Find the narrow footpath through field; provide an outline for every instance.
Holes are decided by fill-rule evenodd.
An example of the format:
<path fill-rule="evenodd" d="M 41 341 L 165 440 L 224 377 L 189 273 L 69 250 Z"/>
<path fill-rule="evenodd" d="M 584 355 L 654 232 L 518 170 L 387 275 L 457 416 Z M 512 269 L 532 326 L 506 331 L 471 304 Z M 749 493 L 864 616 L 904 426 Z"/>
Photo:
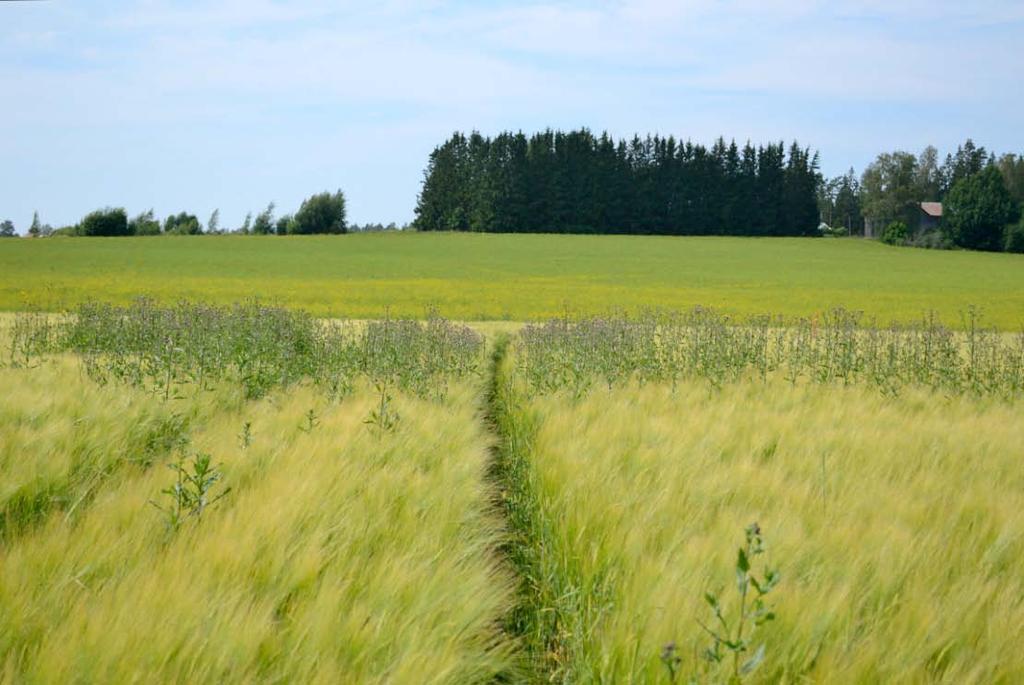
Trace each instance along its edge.
<path fill-rule="evenodd" d="M 507 535 L 499 551 L 517 576 L 518 584 L 514 606 L 505 619 L 504 630 L 510 639 L 518 641 L 522 654 L 522 669 L 515 681 L 538 682 L 570 682 L 574 658 L 570 647 L 576 643 L 570 630 L 579 627 L 581 594 L 576 583 L 565 573 L 553 557 L 551 543 L 556 523 L 546 516 L 538 496 L 532 449 L 537 426 L 535 417 L 515 390 L 512 380 L 511 344 L 507 335 L 501 335 L 494 342 L 489 370 L 484 420 L 495 438 L 492 450 L 491 476 L 494 482 L 498 509 L 506 521 Z"/>

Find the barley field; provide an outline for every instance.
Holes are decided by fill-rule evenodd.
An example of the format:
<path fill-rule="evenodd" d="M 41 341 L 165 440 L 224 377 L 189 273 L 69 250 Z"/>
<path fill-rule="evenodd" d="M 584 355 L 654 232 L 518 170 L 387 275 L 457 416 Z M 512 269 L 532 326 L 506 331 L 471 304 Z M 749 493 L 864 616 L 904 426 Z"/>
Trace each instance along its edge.
<path fill-rule="evenodd" d="M 834 308 L 809 317 L 738 316 L 707 308 L 467 326 L 441 318 L 327 319 L 254 301 L 226 304 L 138 299 L 125 306 L 90 300 L 65 312 L 0 315 L 0 682 L 703 683 L 849 682 L 1010 683 L 1024 679 L 1024 577 L 1016 562 L 1024 552 L 1024 336 L 991 324 L 971 306 L 949 327 L 937 313 L 880 328 L 864 313 Z"/>
<path fill-rule="evenodd" d="M 505 414 L 505 461 L 521 488 L 512 494 L 511 517 L 533 551 L 519 564 L 534 592 L 522 619 L 527 644 L 544 672 L 557 682 L 1016 682 L 1024 673 L 1015 645 L 1024 640 L 1024 578 L 1013 562 L 1024 550 L 1021 391 L 1024 343 L 993 334 L 986 343 L 953 335 L 945 358 L 928 329 L 890 331 L 887 343 L 836 314 L 825 330 L 728 328 L 709 312 L 696 312 L 680 321 L 559 321 L 522 331 L 504 360 L 494 389 Z M 1008 385 L 941 384 L 999 374 Z M 969 365 L 988 344 L 988 372 Z M 885 358 L 883 374 L 871 370 Z"/>
<path fill-rule="evenodd" d="M 776 618 L 750 634 L 751 646 L 743 661 L 762 643 L 767 656 L 754 681 L 1012 683 L 1024 679 L 1024 663 L 1016 647 L 1024 638 L 1024 578 L 1015 561 L 1024 553 L 1024 475 L 1020 462 L 1024 433 L 1020 404 L 936 398 L 928 392 L 906 392 L 897 401 L 861 388 L 831 388 L 745 381 L 711 393 L 703 383 L 684 382 L 674 390 L 662 384 L 594 391 L 578 402 L 562 392 L 528 402 L 538 428 L 531 450 L 539 514 L 548 524 L 549 572 L 579 593 L 561 609 L 555 672 L 567 682 L 656 682 L 666 676 L 660 656 L 666 644 L 676 644 L 681 669 L 720 683 L 732 675 L 732 663 L 708 664 L 702 654 L 713 643 L 698 621 L 719 628 L 704 593 L 714 592 L 735 618 L 735 554 L 746 526 L 757 523 L 766 539 L 765 563 L 782 578 L 765 599 Z"/>
<path fill-rule="evenodd" d="M 3 422 L 3 533 L 0 558 L 0 677 L 7 682 L 487 682 L 497 674 L 516 672 L 512 644 L 497 627 L 511 603 L 513 579 L 493 553 L 502 534 L 486 475 L 489 438 L 477 419 L 481 392 L 476 385 L 452 376 L 442 396 L 394 387 L 383 399 L 400 407 L 380 424 L 365 423 L 381 406 L 381 394 L 365 378 L 354 378 L 343 403 L 311 384 L 261 386 L 258 398 L 245 385 L 219 377 L 192 394 L 175 382 L 172 389 L 99 377 L 74 354 L 59 354 L 4 368 L 0 416 Z M 176 465 L 191 475 L 201 455 L 211 455 L 213 481 L 201 507 L 186 506 L 174 518 Z M 183 381 L 183 365 L 170 374 Z"/>

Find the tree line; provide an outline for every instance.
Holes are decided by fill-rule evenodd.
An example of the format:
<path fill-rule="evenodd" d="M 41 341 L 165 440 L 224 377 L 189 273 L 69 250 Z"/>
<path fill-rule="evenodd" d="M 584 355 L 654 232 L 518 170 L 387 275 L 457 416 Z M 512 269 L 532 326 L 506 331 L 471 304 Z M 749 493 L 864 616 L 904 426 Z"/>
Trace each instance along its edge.
<path fill-rule="evenodd" d="M 1024 252 L 1024 155 L 991 153 L 969 139 L 941 161 L 936 147 L 928 146 L 918 155 L 902 151 L 880 153 L 858 179 L 852 167 L 846 174 L 830 179 L 822 178 L 818 186 L 818 198 L 821 217 L 829 232 L 854 235 L 876 232 L 887 242 L 925 247 L 959 247 L 982 250 Z M 943 216 L 938 227 L 922 230 L 918 228 L 922 202 L 942 202 Z"/>
<path fill-rule="evenodd" d="M 161 222 L 151 209 L 129 218 L 124 207 L 108 207 L 91 211 L 76 224 L 56 229 L 40 221 L 38 212 L 34 213 L 33 220 L 27 232 L 29 237 L 70 236 L 141 236 L 223 234 L 227 233 L 269 235 L 310 234 L 343 234 L 354 228 L 358 230 L 377 230 L 374 224 L 366 227 L 350 226 L 347 222 L 346 201 L 342 191 L 324 192 L 306 198 L 295 213 L 276 217 L 273 202 L 255 216 L 250 212 L 240 227 L 225 230 L 220 223 L 219 209 L 214 210 L 205 225 L 193 214 L 185 212 L 169 215 Z M 14 224 L 8 220 L 0 223 L 0 235 L 16 236 Z"/>
<path fill-rule="evenodd" d="M 756 147 L 719 138 L 711 147 L 657 135 L 614 141 L 606 132 L 597 137 L 585 128 L 567 132 L 548 130 L 533 134 L 505 132 L 493 138 L 457 132 L 430 154 L 413 225 L 420 230 L 515 232 L 789 236 L 816 235 L 818 226 L 818 155 L 794 142 L 788 148 L 781 142 Z"/>
<path fill-rule="evenodd" d="M 918 155 L 900 151 L 882 153 L 858 176 L 853 169 L 832 179 L 819 173 L 817 154 L 796 144 L 738 145 L 721 137 L 710 146 L 655 135 L 615 141 L 606 132 L 597 137 L 585 128 L 567 132 L 547 130 L 532 135 L 504 132 L 492 138 L 456 132 L 430 153 L 412 229 L 452 231 L 787 236 L 872 235 L 895 245 L 1024 252 L 1024 154 L 993 154 L 969 139 L 941 161 L 936 147 L 928 146 Z M 297 213 L 276 217 L 274 202 L 233 230 L 222 229 L 216 209 L 205 224 L 186 211 L 158 220 L 152 210 L 129 218 L 123 208 L 104 208 L 90 213 L 75 225 L 54 229 L 34 217 L 28 236 L 83 235 L 301 234 L 401 230 L 392 224 L 348 225 L 342 191 L 306 197 Z M 921 224 L 921 202 L 940 202 L 943 206 L 941 223 Z M 0 237 L 17 235 L 12 221 L 0 221 Z"/>

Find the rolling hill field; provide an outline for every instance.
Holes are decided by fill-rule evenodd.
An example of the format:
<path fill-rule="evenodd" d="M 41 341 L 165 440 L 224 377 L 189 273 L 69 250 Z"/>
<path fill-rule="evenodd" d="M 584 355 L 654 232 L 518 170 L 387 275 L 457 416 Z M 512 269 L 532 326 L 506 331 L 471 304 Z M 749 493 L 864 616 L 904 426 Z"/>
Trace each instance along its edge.
<path fill-rule="evenodd" d="M 602 314 L 618 309 L 712 307 L 731 314 L 813 315 L 837 306 L 860 311 L 886 325 L 891 320 L 913 320 L 932 309 L 954 327 L 968 305 L 982 306 L 987 323 L 1014 331 L 1024 324 L 1024 256 L 895 248 L 871 241 L 840 239 L 452 234 L 367 234 L 314 237 L 262 237 L 248 236 L 10 240 L 0 242 L 0 310 L 59 310 L 92 299 L 124 303 L 144 293 L 166 303 L 186 299 L 225 304 L 252 297 L 325 316 L 376 318 L 388 310 L 392 315 L 420 317 L 432 306 L 447 317 L 465 320 L 535 320 L 565 313 Z"/>

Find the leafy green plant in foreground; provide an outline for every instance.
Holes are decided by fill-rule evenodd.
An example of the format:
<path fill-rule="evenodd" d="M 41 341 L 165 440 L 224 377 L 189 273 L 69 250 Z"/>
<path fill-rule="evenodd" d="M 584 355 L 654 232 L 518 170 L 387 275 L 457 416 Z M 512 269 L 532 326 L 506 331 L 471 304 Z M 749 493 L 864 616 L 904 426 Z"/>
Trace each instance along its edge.
<path fill-rule="evenodd" d="M 711 677 L 722 668 L 728 668 L 727 683 L 741 683 L 744 677 L 755 671 L 765 658 L 765 646 L 762 642 L 748 657 L 756 630 L 776 617 L 763 599 L 779 584 L 780 576 L 778 571 L 765 566 L 760 577 L 753 570 L 753 560 L 765 552 L 761 528 L 756 522 L 746 527 L 744 545 L 738 549 L 735 570 L 738 596 L 733 606 L 719 593 L 706 591 L 704 597 L 712 612 L 713 618 L 709 625 L 701 620 L 696 621 L 711 640 L 711 644 L 701 654 Z M 662 649 L 661 660 L 667 669 L 670 682 L 676 682 L 682 660 L 674 643 L 670 642 Z M 702 680 L 696 673 L 689 682 L 698 684 Z"/>
<path fill-rule="evenodd" d="M 379 437 L 385 432 L 393 432 L 396 428 L 400 419 L 398 412 L 392 408 L 393 399 L 385 382 L 376 382 L 375 387 L 379 396 L 379 402 L 375 408 L 371 410 L 369 417 L 363 422 L 365 424 L 377 427 Z"/>
<path fill-rule="evenodd" d="M 210 454 L 200 453 L 195 455 L 190 465 L 186 466 L 185 459 L 182 455 L 177 462 L 167 466 L 175 472 L 176 481 L 172 486 L 161 490 L 161 494 L 165 495 L 167 504 L 162 505 L 156 502 L 150 502 L 164 514 L 169 529 L 175 531 L 188 519 L 193 517 L 198 521 L 205 510 L 215 504 L 230 492 L 230 487 L 213 496 L 213 491 L 223 476 L 217 467 L 212 465 Z"/>

